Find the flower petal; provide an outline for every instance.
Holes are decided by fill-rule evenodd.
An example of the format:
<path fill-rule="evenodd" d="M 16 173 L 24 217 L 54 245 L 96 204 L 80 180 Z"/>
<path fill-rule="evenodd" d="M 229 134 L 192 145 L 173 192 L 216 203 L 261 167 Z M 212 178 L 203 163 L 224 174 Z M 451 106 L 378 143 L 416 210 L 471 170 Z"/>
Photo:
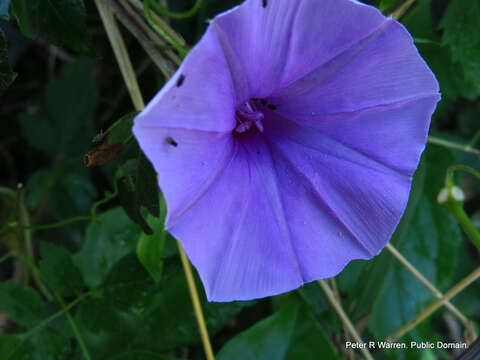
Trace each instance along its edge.
<path fill-rule="evenodd" d="M 161 127 L 136 126 L 134 132 L 142 149 L 153 165 L 158 175 L 158 182 L 166 201 L 168 212 L 166 222 L 167 227 L 171 225 L 199 200 L 220 175 L 231 160 L 233 155 L 233 145 L 230 135 L 214 132 L 187 130 L 179 128 Z"/>
<path fill-rule="evenodd" d="M 170 127 L 210 131 L 229 132 L 235 127 L 235 120 L 234 115 L 235 109 L 233 89 L 228 67 L 215 34 L 209 29 L 197 46 L 193 48 L 177 72 L 139 115 L 135 119 L 134 133 L 138 127 Z"/>
<path fill-rule="evenodd" d="M 269 99 L 278 106 L 279 112 L 288 117 L 299 115 L 321 115 L 357 111 L 363 109 L 407 100 L 438 93 L 439 88 L 436 79 L 416 50 L 411 37 L 401 24 L 391 19 L 384 23 L 371 34 L 337 55 L 326 63 L 322 64 L 275 93 Z"/>
<path fill-rule="evenodd" d="M 339 158 L 330 154 L 327 149 L 318 149 L 298 144 L 284 138 L 271 138 L 269 144 L 277 171 L 283 175 L 279 180 L 284 201 L 289 204 L 286 208 L 286 215 L 290 220 L 289 225 L 304 280 L 309 281 L 335 276 L 350 261 L 356 259 L 368 259 L 379 253 L 389 240 L 405 209 L 408 199 L 411 181 L 407 178 L 365 167 L 349 160 Z"/>
<path fill-rule="evenodd" d="M 297 258 L 292 247 L 287 223 L 276 182 L 276 177 L 268 151 L 262 140 L 249 142 L 248 146 L 238 143 L 236 154 L 221 176 L 200 201 L 169 230 L 177 238 L 181 241 L 190 259 L 197 269 L 204 284 L 209 300 L 218 301 L 245 300 L 278 294 L 299 287 L 303 282 Z"/>
<path fill-rule="evenodd" d="M 335 57 L 377 30 L 387 19 L 376 8 L 351 0 L 305 0 L 297 1 L 298 11 L 297 20 L 291 34 L 289 54 L 280 86 L 282 87 L 300 78 Z"/>
<path fill-rule="evenodd" d="M 231 159 L 232 153 L 231 130 L 235 127 L 233 87 L 231 83 L 229 70 L 215 34 L 210 29 L 200 42 L 191 52 L 178 71 L 142 112 L 136 117 L 133 132 L 140 146 L 153 165 L 158 175 L 158 181 L 166 199 L 168 211 L 167 226 L 177 220 L 206 190 Z"/>
<path fill-rule="evenodd" d="M 301 139 L 305 133 L 317 136 L 317 142 L 332 143 L 332 148 L 346 148 L 353 150 L 351 155 L 342 155 L 350 159 L 361 157 L 398 172 L 406 176 L 412 176 L 416 169 L 421 155 L 425 147 L 431 118 L 437 102 L 441 99 L 439 95 L 427 95 L 414 100 L 409 100 L 388 105 L 380 106 L 350 113 L 342 113 L 330 115 L 310 116 L 304 116 L 298 115 L 290 119 L 298 124 L 294 126 L 277 115 L 272 121 L 267 133 L 286 134 L 295 138 L 294 132 L 298 132 Z M 327 136 L 326 140 L 321 139 Z"/>
<path fill-rule="evenodd" d="M 377 254 L 389 240 L 404 211 L 408 200 L 411 183 L 411 178 L 329 137 L 314 129 L 278 117 L 273 121 L 265 122 L 268 143 L 276 169 L 283 200 L 289 206 L 285 207 L 295 251 L 299 259 L 302 274 L 305 281 L 334 276 L 349 261 L 355 259 L 368 259 Z M 415 155 L 415 161 L 419 160 L 420 152 Z"/>
<path fill-rule="evenodd" d="M 230 67 L 237 95 L 237 102 L 242 102 L 253 96 L 262 97 L 269 95 L 276 87 L 281 77 L 287 57 L 290 43 L 291 34 L 297 14 L 301 6 L 301 1 L 281 0 L 249 0 L 236 8 L 217 17 L 213 20 L 212 25 L 221 43 L 225 56 Z"/>

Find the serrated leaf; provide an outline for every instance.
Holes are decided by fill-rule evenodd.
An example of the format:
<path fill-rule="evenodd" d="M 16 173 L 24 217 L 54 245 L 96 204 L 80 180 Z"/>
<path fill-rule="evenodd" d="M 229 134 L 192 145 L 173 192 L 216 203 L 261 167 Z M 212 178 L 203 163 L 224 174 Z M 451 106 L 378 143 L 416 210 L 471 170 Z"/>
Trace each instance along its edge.
<path fill-rule="evenodd" d="M 63 67 L 61 74 L 47 85 L 45 96 L 36 105 L 20 115 L 20 122 L 23 134 L 32 146 L 56 156 L 60 153 L 75 155 L 83 154 L 88 147 L 92 137 L 92 132 L 87 130 L 85 126 L 94 116 L 97 100 L 96 86 L 93 77 L 94 62 L 88 59 L 80 58 Z"/>
<path fill-rule="evenodd" d="M 8 53 L 7 42 L 4 33 L 0 27 L 0 97 L 6 89 L 12 84 L 15 79 L 17 75 L 12 69 L 8 57 Z M 0 17 L 2 17 L 2 13 L 4 4 L 3 1 L 0 5 Z"/>
<path fill-rule="evenodd" d="M 480 2 L 475 0 L 469 1 L 452 1 L 450 2 L 440 26 L 444 29 L 442 40 L 443 43 L 449 46 L 453 61 L 461 64 L 466 77 L 472 80 L 476 87 L 477 94 L 480 93 L 480 32 L 478 28 L 480 21 Z"/>
<path fill-rule="evenodd" d="M 40 37 L 52 42 L 57 45 L 70 48 L 82 54 L 89 54 L 91 53 L 87 28 L 85 22 L 86 13 L 84 4 L 82 0 L 11 0 L 10 9 L 11 13 L 16 17 L 20 28 L 24 35 L 33 39 Z"/>
<path fill-rule="evenodd" d="M 66 249 L 47 243 L 42 243 L 40 249 L 40 255 L 41 259 L 39 263 L 39 267 L 41 274 L 51 289 L 57 292 L 64 297 L 78 295 L 84 285 L 81 274 L 78 268 L 74 265 L 72 255 Z"/>
<path fill-rule="evenodd" d="M 86 231 L 86 236 L 84 245 L 80 252 L 74 256 L 74 262 L 80 270 L 83 276 L 85 283 L 91 288 L 98 287 L 104 280 L 108 272 L 118 260 L 135 249 L 136 243 L 140 229 L 137 225 L 130 220 L 122 209 L 118 208 L 114 208 L 100 215 L 97 222 L 89 224 Z"/>
<path fill-rule="evenodd" d="M 43 318 L 45 307 L 40 295 L 30 288 L 24 286 L 12 281 L 8 281 L 0 284 L 0 312 L 6 312 L 12 320 L 18 324 L 28 328 L 37 325 Z"/>

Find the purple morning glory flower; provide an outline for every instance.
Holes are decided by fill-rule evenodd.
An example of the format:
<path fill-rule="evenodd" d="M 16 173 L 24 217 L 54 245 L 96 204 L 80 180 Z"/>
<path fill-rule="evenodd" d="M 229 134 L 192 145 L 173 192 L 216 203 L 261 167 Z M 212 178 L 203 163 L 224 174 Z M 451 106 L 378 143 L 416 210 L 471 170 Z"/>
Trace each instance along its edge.
<path fill-rule="evenodd" d="M 406 207 L 413 175 L 425 146 L 431 116 L 440 97 L 436 79 L 418 53 L 409 34 L 401 24 L 382 15 L 377 9 L 352 0 L 248 0 L 244 4 L 216 17 L 199 43 L 190 53 L 176 74 L 136 119 L 133 131 L 142 149 L 154 165 L 168 208 L 166 227 L 181 242 L 200 275 L 209 299 L 215 301 L 243 300 L 274 295 L 294 289 L 307 282 L 337 275 L 351 259 L 369 259 L 378 254 L 389 240 Z"/>

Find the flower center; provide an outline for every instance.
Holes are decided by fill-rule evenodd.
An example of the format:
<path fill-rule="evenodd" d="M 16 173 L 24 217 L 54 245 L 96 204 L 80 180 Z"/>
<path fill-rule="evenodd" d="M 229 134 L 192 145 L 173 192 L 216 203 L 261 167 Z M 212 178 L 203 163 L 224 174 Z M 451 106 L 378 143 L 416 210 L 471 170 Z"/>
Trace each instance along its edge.
<path fill-rule="evenodd" d="M 254 98 L 249 100 L 237 107 L 235 114 L 236 122 L 236 126 L 233 131 L 234 135 L 242 134 L 248 131 L 256 131 L 263 132 L 264 129 L 262 121 L 264 118 L 264 113 L 260 109 L 260 104 L 258 104 L 258 99 Z"/>

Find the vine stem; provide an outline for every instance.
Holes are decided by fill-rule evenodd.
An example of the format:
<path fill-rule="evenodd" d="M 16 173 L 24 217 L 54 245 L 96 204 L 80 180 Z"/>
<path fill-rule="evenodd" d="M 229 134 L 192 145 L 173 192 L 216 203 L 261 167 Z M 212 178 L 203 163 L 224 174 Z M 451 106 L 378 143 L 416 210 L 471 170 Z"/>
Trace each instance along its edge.
<path fill-rule="evenodd" d="M 391 252 L 394 257 L 404 266 L 423 284 L 428 288 L 437 299 L 441 299 L 444 295 L 417 270 L 398 250 L 389 243 L 386 245 L 386 249 Z M 468 320 L 453 304 L 446 300 L 445 305 L 460 321 L 461 321 L 463 325 L 471 330 L 473 329 L 471 321 Z"/>
<path fill-rule="evenodd" d="M 133 103 L 137 111 L 144 109 L 144 103 L 130 58 L 128 54 L 126 46 L 117 24 L 107 0 L 95 0 L 95 2 L 99 12 L 115 56 L 118 63 L 123 77 L 130 94 Z"/>
<path fill-rule="evenodd" d="M 16 192 L 11 189 L 3 187 L 0 187 L 0 195 L 6 196 L 15 201 L 15 205 L 17 209 L 19 219 L 20 227 L 16 226 L 12 228 L 8 225 L 0 231 L 0 236 L 9 232 L 9 230 L 23 230 L 23 236 L 25 251 L 25 256 L 20 253 L 20 250 L 16 251 L 11 251 L 11 254 L 24 262 L 30 270 L 34 280 L 39 289 L 46 298 L 51 301 L 53 297 L 41 280 L 38 269 L 34 265 L 34 254 L 32 242 L 32 233 L 29 213 L 24 201 L 23 186 L 22 184 L 18 184 Z M 28 284 L 28 278 L 25 278 L 25 279 Z"/>
<path fill-rule="evenodd" d="M 92 359 L 86 346 L 82 336 L 74 320 L 70 314 L 69 309 L 66 308 L 66 305 L 61 296 L 56 292 L 54 294 L 62 309 L 68 321 L 76 339 L 79 344 L 83 354 L 85 358 L 85 360 L 90 360 Z"/>
<path fill-rule="evenodd" d="M 450 290 L 442 297 L 421 313 L 415 318 L 393 334 L 387 337 L 387 341 L 393 342 L 397 340 L 403 336 L 427 318 L 433 313 L 441 307 L 448 301 L 463 290 L 480 277 L 480 267 L 471 273 Z"/>
<path fill-rule="evenodd" d="M 339 304 L 339 305 L 343 307 L 342 304 L 340 293 L 334 277 L 333 277 L 329 279 L 329 280 L 331 288 L 336 299 Z M 345 342 L 350 341 L 350 336 L 348 330 L 344 324 L 342 322 L 344 335 L 345 337 Z M 353 349 L 349 348 L 345 349 L 349 359 L 354 359 L 355 355 Z"/>
<path fill-rule="evenodd" d="M 99 11 L 111 45 L 125 81 L 127 88 L 137 111 L 141 111 L 144 106 L 143 98 L 139 88 L 128 52 L 111 10 L 107 3 L 108 0 L 94 0 Z M 182 263 L 183 268 L 185 273 L 199 329 L 207 360 L 214 360 L 213 352 L 209 338 L 207 329 L 192 273 L 190 264 L 181 244 L 177 242 Z"/>
<path fill-rule="evenodd" d="M 21 346 L 28 338 L 41 329 L 77 305 L 90 295 L 90 293 L 86 293 L 81 295 L 76 299 L 70 303 L 66 305 L 59 311 L 49 317 L 41 322 L 37 325 L 28 331 L 23 337 L 20 344 L 19 344 L 10 351 L 5 360 L 9 360 L 11 357 Z"/>
<path fill-rule="evenodd" d="M 433 136 L 429 136 L 428 138 L 428 142 L 432 144 L 441 146 L 470 153 L 474 154 L 480 157 L 480 150 L 472 147 L 469 145 L 464 145 L 460 144 Z"/>
<path fill-rule="evenodd" d="M 343 309 L 342 305 L 338 302 L 332 290 L 329 286 L 325 280 L 318 280 L 317 282 L 320 286 L 324 292 L 328 300 L 334 309 L 337 313 L 345 327 L 347 328 L 351 335 L 354 340 L 358 343 L 363 343 L 363 342 L 357 331 Z M 358 350 L 360 350 L 365 359 L 370 360 L 375 360 L 374 359 L 368 349 L 362 347 Z"/>
<path fill-rule="evenodd" d="M 208 332 L 203 314 L 199 297 L 196 287 L 190 264 L 181 244 L 177 240 L 177 243 L 179 250 L 182 264 L 184 268 L 187 281 L 190 293 L 200 332 L 202 341 L 206 356 L 207 360 L 214 360 L 214 356 L 213 352 L 209 338 Z"/>
<path fill-rule="evenodd" d="M 463 207 L 463 202 L 449 201 L 444 204 L 451 213 L 455 218 L 462 228 L 467 236 L 476 247 L 480 253 L 480 233 L 477 228 L 470 219 L 468 215 L 465 211 Z"/>
<path fill-rule="evenodd" d="M 414 0 L 407 0 L 398 8 L 390 15 L 393 19 L 397 20 L 403 16 L 406 12 L 413 4 L 416 1 Z"/>

